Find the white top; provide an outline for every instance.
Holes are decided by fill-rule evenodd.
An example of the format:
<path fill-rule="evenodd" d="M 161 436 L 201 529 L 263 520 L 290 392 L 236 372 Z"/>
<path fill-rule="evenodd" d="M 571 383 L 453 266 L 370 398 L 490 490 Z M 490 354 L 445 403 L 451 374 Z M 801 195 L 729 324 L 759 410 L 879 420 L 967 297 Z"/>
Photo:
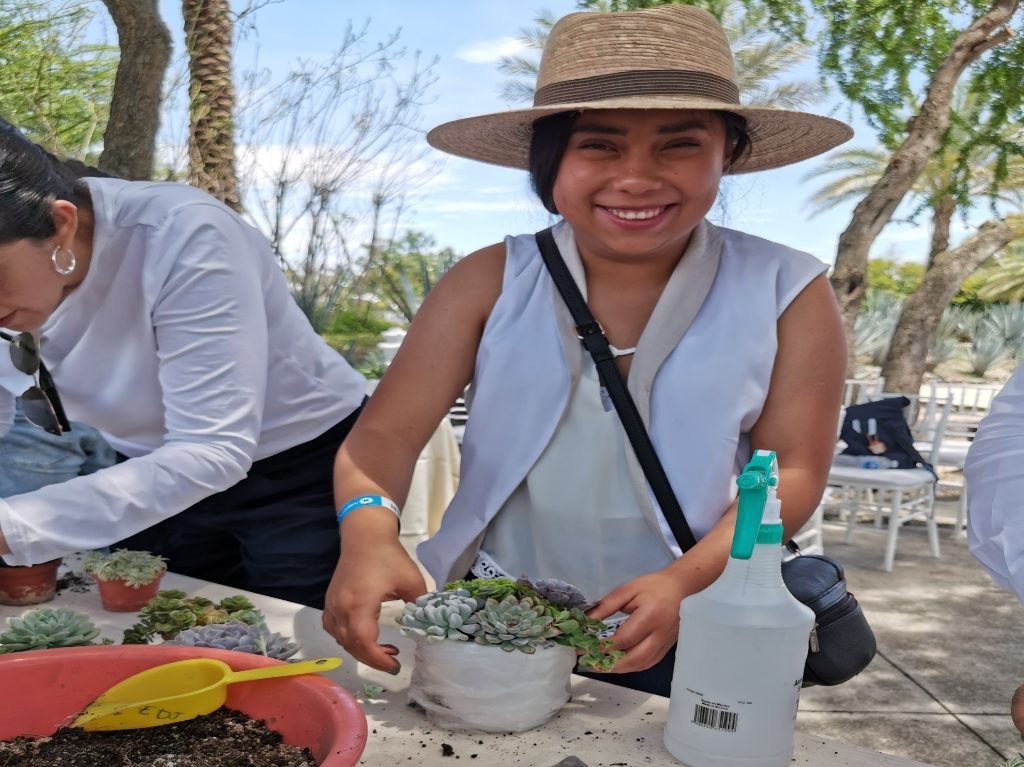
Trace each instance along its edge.
<path fill-rule="evenodd" d="M 40 331 L 42 355 L 55 380 L 69 418 L 98 427 L 114 448 L 134 459 L 97 473 L 0 501 L 0 527 L 13 553 L 3 558 L 10 564 L 26 564 L 108 544 L 149 527 L 242 480 L 253 462 L 311 440 L 345 418 L 361 403 L 366 381 L 316 334 L 293 300 L 270 247 L 261 234 L 212 197 L 186 185 L 87 178 L 96 221 L 92 259 L 86 279 L 60 305 Z M 27 376 L 13 393 L 20 394 L 28 384 Z"/>
<path fill-rule="evenodd" d="M 968 549 L 988 571 L 995 582 L 1006 589 L 1014 592 L 1024 604 L 1024 365 L 1020 365 L 992 403 L 989 413 L 980 423 L 964 465 L 968 505 Z"/>
<path fill-rule="evenodd" d="M 584 593 L 594 602 L 622 584 L 670 564 L 674 560 L 640 511 L 641 505 L 628 473 L 625 452 L 629 447 L 620 418 L 609 400 L 610 411 L 603 407 L 597 368 L 588 355 L 569 401 L 567 412 L 553 437 L 529 473 L 491 522 L 482 547 L 511 577 L 526 575 L 533 580 L 555 577 L 573 584 L 585 584 Z"/>
<path fill-rule="evenodd" d="M 716 227 L 705 221 L 698 226 L 687 249 L 670 278 L 638 342 L 627 384 L 694 534 L 698 540 L 716 524 L 735 496 L 735 478 L 750 456 L 749 433 L 762 412 L 777 351 L 777 320 L 789 304 L 826 266 L 812 256 L 743 233 Z M 574 335 L 572 320 L 540 257 L 533 234 L 507 238 L 503 289 L 488 319 L 478 348 L 462 454 L 460 485 L 435 535 L 417 548 L 419 558 L 436 582 L 446 582 L 468 573 L 490 522 L 525 479 L 559 429 L 588 354 Z M 647 485 L 631 447 L 623 446 L 626 470 L 639 510 L 666 558 L 681 553 Z M 564 222 L 556 227 L 555 239 L 577 284 L 586 284 L 571 228 Z M 585 517 L 578 525 L 578 535 L 588 543 L 595 529 Z M 575 583 L 588 595 L 594 589 L 589 583 Z"/>

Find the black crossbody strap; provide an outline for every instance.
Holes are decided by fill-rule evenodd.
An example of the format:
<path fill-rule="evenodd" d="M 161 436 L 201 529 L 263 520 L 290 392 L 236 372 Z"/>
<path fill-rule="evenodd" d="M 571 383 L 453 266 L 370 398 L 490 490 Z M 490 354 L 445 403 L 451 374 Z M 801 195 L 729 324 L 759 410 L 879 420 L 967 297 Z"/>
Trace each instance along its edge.
<path fill-rule="evenodd" d="M 649 485 L 676 540 L 683 551 L 692 548 L 696 542 L 641 418 L 639 412 L 617 367 L 602 328 L 594 318 L 560 253 L 550 228 L 537 233 L 535 237 L 543 259 L 576 325 L 578 335 L 584 346 L 593 357 L 601 383 L 605 388 L 614 405 Z"/>

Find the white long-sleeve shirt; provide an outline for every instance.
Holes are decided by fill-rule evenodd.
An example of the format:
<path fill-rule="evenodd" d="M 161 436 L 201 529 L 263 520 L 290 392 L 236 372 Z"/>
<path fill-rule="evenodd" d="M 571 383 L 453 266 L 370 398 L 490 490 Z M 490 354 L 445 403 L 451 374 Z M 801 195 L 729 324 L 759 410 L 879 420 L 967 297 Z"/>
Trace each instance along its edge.
<path fill-rule="evenodd" d="M 988 571 L 997 585 L 1014 592 L 1024 604 L 1024 365 L 1020 365 L 992 402 L 989 413 L 981 422 L 965 461 L 964 472 L 968 497 L 968 549 Z"/>
<path fill-rule="evenodd" d="M 243 479 L 254 460 L 271 456 L 317 437 L 351 413 L 363 401 L 366 381 L 317 336 L 293 300 L 273 254 L 262 235 L 208 195 L 186 185 L 87 178 L 96 220 L 91 263 L 85 279 L 61 304 L 41 329 L 41 353 L 54 379 L 69 418 L 98 427 L 114 448 L 133 459 L 94 474 L 0 501 L 0 527 L 12 552 L 3 558 L 10 564 L 28 564 L 107 544 L 140 531 Z M 0 401 L 22 392 L 29 380 L 12 387 L 3 376 Z"/>

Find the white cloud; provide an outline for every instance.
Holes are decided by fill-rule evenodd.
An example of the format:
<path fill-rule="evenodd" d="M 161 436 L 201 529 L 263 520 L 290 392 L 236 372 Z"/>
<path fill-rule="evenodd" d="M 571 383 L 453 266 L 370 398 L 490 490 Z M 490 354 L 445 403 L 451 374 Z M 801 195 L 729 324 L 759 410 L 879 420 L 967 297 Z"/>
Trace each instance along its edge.
<path fill-rule="evenodd" d="M 526 49 L 525 43 L 515 37 L 501 37 L 499 38 L 479 41 L 459 49 L 455 54 L 458 59 L 475 64 L 491 64 L 499 62 L 503 58 L 522 54 Z"/>

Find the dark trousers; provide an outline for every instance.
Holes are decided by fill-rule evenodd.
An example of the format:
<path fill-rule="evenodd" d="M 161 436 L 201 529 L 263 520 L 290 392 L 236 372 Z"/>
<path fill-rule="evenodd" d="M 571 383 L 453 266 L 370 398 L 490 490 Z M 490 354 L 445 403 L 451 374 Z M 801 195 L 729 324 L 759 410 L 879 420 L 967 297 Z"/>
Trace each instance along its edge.
<path fill-rule="evenodd" d="M 114 547 L 149 551 L 166 556 L 173 572 L 322 609 L 327 588 L 339 556 L 339 540 L 333 494 L 333 463 L 339 446 L 355 422 L 361 408 L 320 436 L 279 454 L 254 462 L 246 478 L 227 490 L 211 496 L 167 520 L 119 542 Z"/>
<path fill-rule="evenodd" d="M 576 674 L 611 684 L 666 697 L 670 696 L 675 660 L 675 644 L 663 659 L 650 668 L 639 672 L 619 673 L 599 673 L 575 670 Z"/>

